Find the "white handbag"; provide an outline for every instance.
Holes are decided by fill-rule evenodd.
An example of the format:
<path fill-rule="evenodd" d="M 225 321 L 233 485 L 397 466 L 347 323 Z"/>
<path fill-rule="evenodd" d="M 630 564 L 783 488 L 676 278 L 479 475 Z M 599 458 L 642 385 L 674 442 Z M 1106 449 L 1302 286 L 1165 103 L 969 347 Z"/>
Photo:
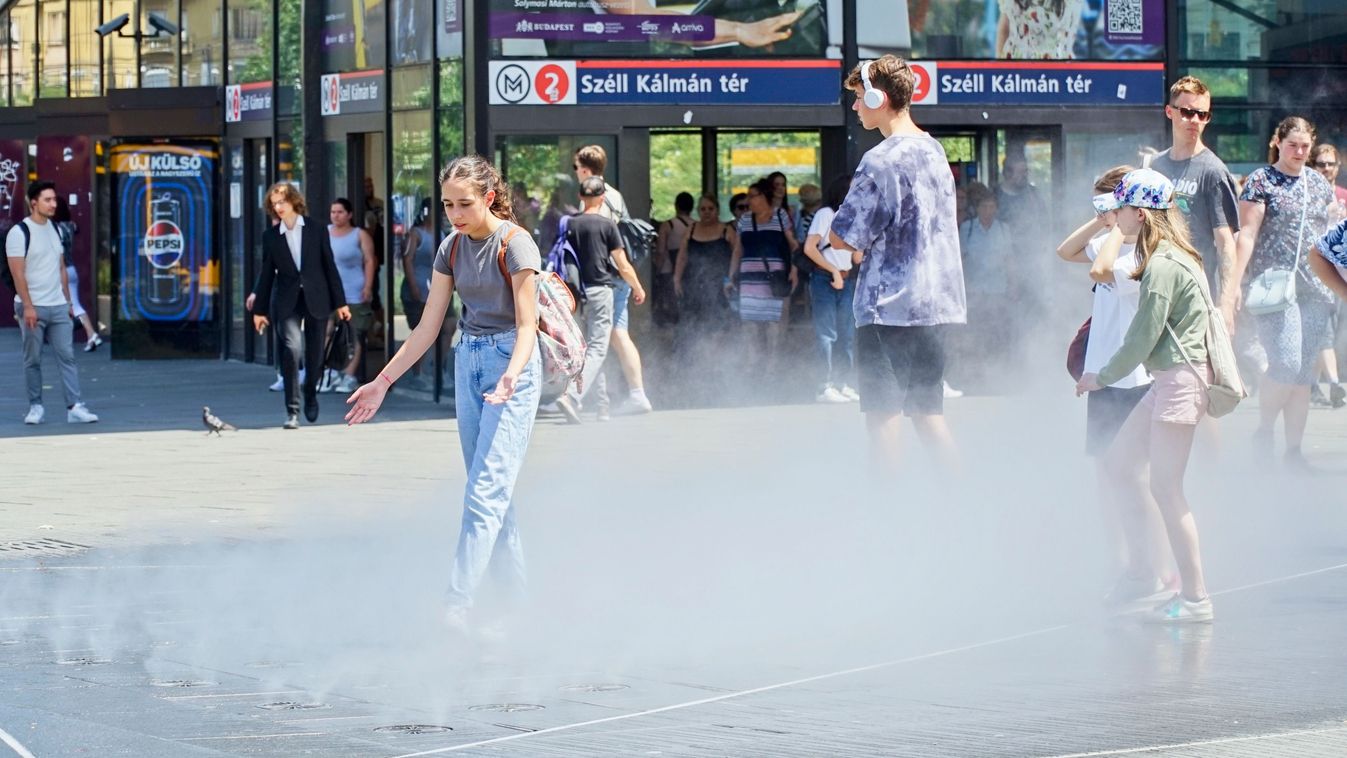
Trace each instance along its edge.
<path fill-rule="evenodd" d="M 1309 200 L 1308 193 L 1308 176 L 1301 180 L 1303 190 L 1302 209 L 1296 247 L 1295 263 L 1291 269 L 1269 268 L 1251 280 L 1244 300 L 1243 309 L 1254 315 L 1262 315 L 1280 312 L 1297 303 L 1296 282 L 1304 240 L 1303 236 Z"/>

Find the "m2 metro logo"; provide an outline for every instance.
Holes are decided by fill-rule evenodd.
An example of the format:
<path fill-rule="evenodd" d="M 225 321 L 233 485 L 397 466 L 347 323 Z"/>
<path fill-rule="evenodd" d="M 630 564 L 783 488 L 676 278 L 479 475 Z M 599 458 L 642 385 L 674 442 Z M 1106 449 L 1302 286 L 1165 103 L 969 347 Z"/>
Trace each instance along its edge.
<path fill-rule="evenodd" d="M 490 65 L 490 78 L 492 83 L 489 101 L 491 105 L 576 105 L 576 69 L 574 61 L 493 61 Z"/>

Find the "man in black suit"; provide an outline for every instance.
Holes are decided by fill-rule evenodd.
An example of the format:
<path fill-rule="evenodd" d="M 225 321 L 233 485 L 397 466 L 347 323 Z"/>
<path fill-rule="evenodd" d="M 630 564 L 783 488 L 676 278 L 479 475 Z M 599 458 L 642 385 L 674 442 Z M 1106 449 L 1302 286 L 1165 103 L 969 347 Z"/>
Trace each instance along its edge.
<path fill-rule="evenodd" d="M 317 383 L 323 375 L 323 351 L 328 321 L 333 312 L 344 321 L 351 318 L 335 263 L 326 227 L 305 216 L 306 206 L 303 195 L 289 182 L 279 182 L 270 189 L 267 196 L 268 207 L 280 221 L 263 233 L 263 256 L 259 278 L 255 288 L 254 325 L 260 335 L 267 328 L 270 315 L 279 321 L 281 351 L 280 359 L 287 415 L 284 429 L 297 429 L 300 403 L 298 368 L 302 348 L 307 369 L 303 387 L 305 417 L 311 423 L 318 419 Z"/>

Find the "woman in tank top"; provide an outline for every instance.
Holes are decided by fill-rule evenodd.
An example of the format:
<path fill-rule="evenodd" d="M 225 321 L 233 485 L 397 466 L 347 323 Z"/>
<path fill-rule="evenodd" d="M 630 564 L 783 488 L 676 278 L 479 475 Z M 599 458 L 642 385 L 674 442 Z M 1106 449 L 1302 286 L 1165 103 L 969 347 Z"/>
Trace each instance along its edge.
<path fill-rule="evenodd" d="M 710 195 L 703 195 L 699 201 L 698 209 L 699 219 L 690 228 L 685 236 L 675 257 L 674 287 L 681 304 L 681 312 L 693 326 L 710 327 L 723 326 L 729 310 L 722 290 L 723 277 L 739 237 L 732 226 L 720 221 L 718 201 Z"/>
<path fill-rule="evenodd" d="M 352 225 L 353 206 L 347 198 L 338 198 L 331 205 L 328 232 L 336 266 L 351 314 L 350 324 L 354 332 L 354 344 L 350 360 L 333 386 L 324 377 L 319 387 L 331 386 L 337 392 L 350 393 L 359 386 L 358 374 L 363 358 L 364 341 L 373 323 L 373 313 L 371 302 L 376 281 L 376 261 L 372 236 L 365 230 Z"/>
<path fill-rule="evenodd" d="M 449 583 L 445 621 L 456 634 L 468 635 L 471 609 L 489 564 L 507 596 L 505 606 L 523 598 L 524 562 L 513 492 L 533 429 L 542 385 L 542 364 L 538 348 L 536 274 L 542 270 L 542 258 L 532 236 L 513 223 L 509 190 L 493 165 L 479 155 L 457 157 L 439 175 L 446 216 L 455 231 L 439 246 L 422 319 L 380 375 L 351 395 L 347 422 L 361 424 L 374 416 L 390 388 L 434 343 L 455 291 L 462 301 L 461 338 L 455 357 L 457 426 L 466 472 L 462 525 Z"/>

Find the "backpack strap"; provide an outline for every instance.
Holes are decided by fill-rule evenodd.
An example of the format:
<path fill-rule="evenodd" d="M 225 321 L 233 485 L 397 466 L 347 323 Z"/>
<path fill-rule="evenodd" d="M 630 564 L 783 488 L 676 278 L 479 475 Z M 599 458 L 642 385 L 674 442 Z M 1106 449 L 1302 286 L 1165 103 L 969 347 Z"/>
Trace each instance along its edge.
<path fill-rule="evenodd" d="M 450 246 L 448 258 L 448 263 L 450 270 L 450 275 L 453 276 L 456 257 L 460 234 L 455 232 L 450 242 Z"/>
<path fill-rule="evenodd" d="M 498 256 L 498 267 L 508 284 L 511 280 L 506 261 L 506 254 L 509 243 L 522 230 L 518 226 L 511 224 L 510 227 L 502 238 Z"/>

